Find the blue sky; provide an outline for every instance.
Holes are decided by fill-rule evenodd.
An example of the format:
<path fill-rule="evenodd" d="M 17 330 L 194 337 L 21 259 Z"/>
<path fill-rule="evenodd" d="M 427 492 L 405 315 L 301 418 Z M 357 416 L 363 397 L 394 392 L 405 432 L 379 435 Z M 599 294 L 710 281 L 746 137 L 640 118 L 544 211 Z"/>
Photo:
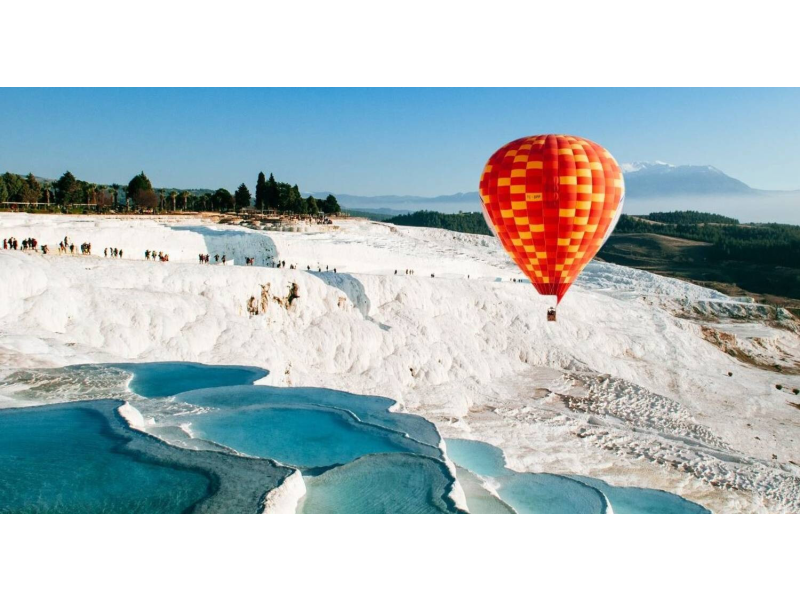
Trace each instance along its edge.
<path fill-rule="evenodd" d="M 577 89 L 131 89 L 0 89 L 0 170 L 57 177 L 69 168 L 79 179 L 105 183 L 124 183 L 143 169 L 156 186 L 233 189 L 243 181 L 253 190 L 258 171 L 274 172 L 278 179 L 299 184 L 302 191 L 331 191 L 363 195 L 403 194 L 430 196 L 475 190 L 484 163 L 496 148 L 515 138 L 537 133 L 568 133 L 586 137 L 606 146 L 619 161 L 662 160 L 677 164 L 710 164 L 758 189 L 800 189 L 798 150 L 800 146 L 800 90 L 747 89 L 743 90 Z"/>

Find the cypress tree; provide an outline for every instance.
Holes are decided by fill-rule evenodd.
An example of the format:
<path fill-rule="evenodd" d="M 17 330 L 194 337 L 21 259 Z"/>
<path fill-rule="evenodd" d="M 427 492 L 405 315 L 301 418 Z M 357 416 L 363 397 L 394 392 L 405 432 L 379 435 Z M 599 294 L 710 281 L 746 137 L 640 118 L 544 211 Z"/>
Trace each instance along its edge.
<path fill-rule="evenodd" d="M 268 195 L 266 179 L 263 172 L 260 172 L 258 176 L 255 192 L 255 206 L 258 210 L 262 210 L 268 207 L 267 199 Z"/>
<path fill-rule="evenodd" d="M 271 172 L 267 185 L 267 192 L 266 196 L 267 208 L 277 210 L 279 209 L 280 199 L 280 192 L 276 180 Z"/>
<path fill-rule="evenodd" d="M 290 188 L 288 198 L 288 210 L 297 214 L 301 214 L 305 212 L 303 204 L 303 200 L 297 185 Z"/>

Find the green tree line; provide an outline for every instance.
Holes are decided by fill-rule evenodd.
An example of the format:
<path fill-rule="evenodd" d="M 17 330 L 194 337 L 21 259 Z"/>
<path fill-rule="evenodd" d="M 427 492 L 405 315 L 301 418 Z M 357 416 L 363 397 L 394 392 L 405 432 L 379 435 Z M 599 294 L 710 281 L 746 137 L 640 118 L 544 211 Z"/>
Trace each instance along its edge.
<path fill-rule="evenodd" d="M 482 213 L 478 212 L 450 214 L 423 210 L 409 214 L 392 217 L 384 221 L 399 225 L 440 228 L 460 232 L 487 235 L 492 235 L 483 217 Z"/>
<path fill-rule="evenodd" d="M 204 192 L 154 187 L 144 172 L 135 175 L 127 185 L 114 184 L 104 185 L 79 180 L 68 170 L 58 180 L 41 183 L 30 173 L 26 178 L 9 172 L 0 176 L 0 208 L 12 207 L 39 210 L 58 210 L 64 212 L 105 212 L 109 210 L 166 212 L 173 211 L 197 211 L 238 212 L 253 205 L 253 198 L 246 184 L 242 182 L 233 195 L 225 188 Z M 272 173 L 267 181 L 263 172 L 258 175 L 256 185 L 255 208 L 260 211 L 270 211 L 302 215 L 337 214 L 342 211 L 334 195 L 329 195 L 324 199 L 317 199 L 312 196 L 303 197 L 300 193 L 298 186 L 276 181 Z"/>
<path fill-rule="evenodd" d="M 645 219 L 662 223 L 687 225 L 696 224 L 721 224 L 738 225 L 739 221 L 736 219 L 713 213 L 694 211 L 672 211 L 670 212 L 653 212 L 643 217 Z"/>
<path fill-rule="evenodd" d="M 110 207 L 118 191 L 109 186 L 103 186 L 78 180 L 69 172 L 65 173 L 57 182 L 40 183 L 33 174 L 29 174 L 25 177 L 7 172 L 0 177 L 0 202 L 0 206 L 17 205 L 39 205 L 40 208 L 57 207 L 68 205 L 90 204 L 100 207 Z"/>

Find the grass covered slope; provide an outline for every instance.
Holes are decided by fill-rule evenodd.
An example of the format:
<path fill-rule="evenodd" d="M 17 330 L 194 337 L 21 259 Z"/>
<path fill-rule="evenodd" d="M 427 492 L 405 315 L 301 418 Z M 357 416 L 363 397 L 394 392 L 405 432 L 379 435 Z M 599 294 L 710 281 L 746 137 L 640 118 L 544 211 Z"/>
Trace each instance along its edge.
<path fill-rule="evenodd" d="M 793 267 L 800 264 L 800 226 L 769 223 L 765 224 L 739 224 L 735 220 L 711 214 L 688 211 L 669 213 L 654 213 L 641 217 L 623 215 L 616 227 L 615 234 L 640 233 L 652 233 L 685 239 L 710 243 L 709 258 L 719 261 L 734 260 L 757 264 Z"/>
<path fill-rule="evenodd" d="M 731 295 L 754 295 L 800 314 L 800 227 L 774 224 L 739 224 L 719 215 L 688 211 L 669 213 L 655 213 L 641 217 L 622 216 L 615 231 L 598 255 L 601 259 L 618 264 L 644 269 L 661 274 L 704 283 Z"/>
<path fill-rule="evenodd" d="M 562 303 L 557 324 L 544 320 L 551 299 L 538 296 L 530 285 L 510 282 L 519 273 L 492 237 L 359 221 L 339 221 L 336 228 L 311 233 L 259 232 L 221 226 L 205 237 L 171 223 L 109 218 L 101 228 L 146 246 L 157 242 L 177 248 L 192 239 L 185 262 L 158 263 L 77 256 L 45 256 L 0 250 L 0 268 L 9 284 L 0 288 L 0 362 L 6 374 L 16 367 L 102 362 L 179 360 L 256 366 L 270 370 L 266 383 L 285 386 L 317 386 L 388 397 L 401 403 L 399 408 L 431 419 L 445 436 L 478 439 L 502 447 L 512 469 L 597 476 L 614 484 L 670 490 L 717 511 L 799 511 L 800 507 L 797 430 L 800 418 L 791 390 L 799 386 L 800 346 L 794 322 L 785 314 L 677 280 L 606 263 L 592 263 Z M 195 264 L 205 243 L 228 244 L 246 256 L 254 248 L 273 248 L 277 258 L 299 265 L 298 270 Z M 73 221 L 27 216 L 24 223 L 0 220 L 0 234 L 23 229 L 46 243 L 68 234 L 77 238 Z M 252 317 L 246 310 L 249 297 L 259 295 L 267 285 L 270 299 L 265 311 Z M 280 302 L 296 282 L 300 296 L 290 305 Z M 779 362 L 781 372 L 764 366 Z"/>

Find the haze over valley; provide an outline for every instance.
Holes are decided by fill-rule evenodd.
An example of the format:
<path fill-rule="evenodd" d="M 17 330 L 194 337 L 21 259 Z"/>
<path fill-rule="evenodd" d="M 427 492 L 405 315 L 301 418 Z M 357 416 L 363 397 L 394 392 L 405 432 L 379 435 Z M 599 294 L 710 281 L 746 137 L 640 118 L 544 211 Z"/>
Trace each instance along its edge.
<path fill-rule="evenodd" d="M 622 164 L 626 186 L 625 213 L 632 214 L 680 210 L 691 210 L 724 214 L 744 222 L 773 222 L 800 225 L 800 190 L 781 191 L 755 189 L 711 166 L 673 165 L 657 161 Z M 477 191 L 431 197 L 385 195 L 379 196 L 361 196 L 334 192 L 344 208 L 384 213 L 388 216 L 421 210 L 429 210 L 450 213 L 479 211 L 481 200 Z M 329 192 L 315 192 L 315 197 L 323 197 Z"/>

